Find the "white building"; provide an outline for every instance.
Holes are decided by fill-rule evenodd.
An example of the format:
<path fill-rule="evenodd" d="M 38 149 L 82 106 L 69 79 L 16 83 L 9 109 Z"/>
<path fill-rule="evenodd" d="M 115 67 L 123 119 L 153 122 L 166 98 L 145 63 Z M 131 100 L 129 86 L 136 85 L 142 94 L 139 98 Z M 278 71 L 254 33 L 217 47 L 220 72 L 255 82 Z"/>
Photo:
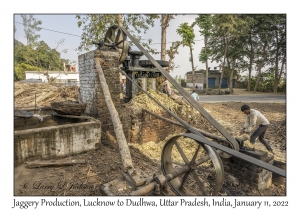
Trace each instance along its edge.
<path fill-rule="evenodd" d="M 61 83 L 69 85 L 75 85 L 75 84 L 79 85 L 79 74 L 78 72 L 54 71 L 48 71 L 49 77 L 51 78 L 55 78 L 54 83 Z M 26 79 L 38 79 L 44 82 L 48 82 L 45 72 L 39 71 L 25 71 Z"/>

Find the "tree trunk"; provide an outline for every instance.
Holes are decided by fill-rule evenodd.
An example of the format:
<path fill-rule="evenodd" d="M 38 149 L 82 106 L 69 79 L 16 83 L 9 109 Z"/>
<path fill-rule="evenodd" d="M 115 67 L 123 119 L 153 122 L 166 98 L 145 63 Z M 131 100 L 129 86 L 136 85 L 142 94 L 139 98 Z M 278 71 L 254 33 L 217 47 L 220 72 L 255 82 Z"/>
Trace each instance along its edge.
<path fill-rule="evenodd" d="M 208 92 L 208 79 L 209 75 L 208 66 L 208 61 L 206 58 L 206 91 L 205 93 L 207 96 Z M 205 35 L 204 40 L 205 54 L 206 52 L 207 42 L 207 38 Z"/>
<path fill-rule="evenodd" d="M 277 45 L 275 61 L 275 75 L 274 88 L 273 93 L 277 93 L 278 86 L 280 82 L 282 70 L 283 70 L 283 65 L 282 65 L 280 73 L 279 72 L 279 53 L 280 45 L 281 45 L 284 38 L 282 36 L 279 42 L 278 41 L 278 33 L 276 30 L 276 45 Z M 284 62 L 285 56 L 284 57 L 282 60 L 283 61 L 282 64 L 286 63 Z"/>
<path fill-rule="evenodd" d="M 219 86 L 219 90 L 218 88 L 219 91 L 218 91 L 220 95 L 220 91 L 221 87 L 223 78 L 224 70 L 225 62 L 227 54 L 228 42 L 227 38 L 225 38 L 225 49 L 223 62 L 222 67 L 221 76 Z"/>
<path fill-rule="evenodd" d="M 191 57 L 192 71 L 192 77 L 193 89 L 195 89 L 194 74 L 194 69 L 193 56 L 192 51 L 192 47 L 190 44 L 190 53 Z"/>
<path fill-rule="evenodd" d="M 229 90 L 230 94 L 233 93 L 233 85 L 232 87 L 233 76 L 235 68 L 236 58 L 233 58 L 232 65 L 231 74 L 230 75 Z"/>
<path fill-rule="evenodd" d="M 248 70 L 249 72 L 248 78 L 247 91 L 250 91 L 251 77 L 252 68 L 253 56 L 253 48 L 251 38 L 252 38 L 250 33 L 250 56 L 248 57 L 250 57 L 249 61 L 250 59 L 249 68 Z"/>
<path fill-rule="evenodd" d="M 161 17 L 161 60 L 166 60 L 166 29 L 168 24 L 167 21 L 167 16 L 166 14 L 162 14 Z"/>
<path fill-rule="evenodd" d="M 279 84 L 280 84 L 280 82 L 283 70 L 285 62 L 285 55 L 282 61 L 281 67 L 278 77 L 277 82 L 275 79 L 274 89 L 275 90 L 276 88 L 276 92 L 274 91 L 275 92 L 273 93 L 277 93 Z"/>
<path fill-rule="evenodd" d="M 117 17 L 118 22 L 118 26 L 122 26 L 121 27 L 123 26 L 122 14 L 118 14 Z"/>
<path fill-rule="evenodd" d="M 123 130 L 121 122 L 119 118 L 118 113 L 111 98 L 111 97 L 102 68 L 100 64 L 100 59 L 98 58 L 94 58 L 94 59 L 99 77 L 100 82 L 103 92 L 105 99 L 114 127 L 114 129 L 118 143 L 121 157 L 122 159 L 124 170 L 126 171 L 131 168 L 133 168 L 133 165 L 130 152 L 127 143 Z"/>
<path fill-rule="evenodd" d="M 279 77 L 279 83 L 277 84 L 280 84 L 281 77 L 283 72 L 284 66 L 286 62 L 286 55 L 285 53 L 283 60 L 282 58 L 282 63 L 280 72 Z"/>
<path fill-rule="evenodd" d="M 277 93 L 278 81 L 278 74 L 279 58 L 279 53 L 278 38 L 278 33 L 276 30 L 276 45 L 277 49 L 276 47 L 275 62 L 275 70 L 274 75 L 275 73 L 274 77 L 275 76 L 274 84 L 273 93 Z"/>
<path fill-rule="evenodd" d="M 265 43 L 263 48 L 263 52 L 264 56 L 262 61 L 259 65 L 258 69 L 258 73 L 257 77 L 256 82 L 253 93 L 257 93 L 256 92 L 258 88 L 259 83 L 261 76 L 261 70 L 264 65 L 264 63 L 266 59 L 267 55 L 266 48 L 266 43 Z"/>
<path fill-rule="evenodd" d="M 257 77 L 256 82 L 253 93 L 255 94 L 258 88 L 258 85 L 260 81 L 261 75 L 261 67 L 258 68 L 258 72 L 257 75 L 258 73 Z"/>

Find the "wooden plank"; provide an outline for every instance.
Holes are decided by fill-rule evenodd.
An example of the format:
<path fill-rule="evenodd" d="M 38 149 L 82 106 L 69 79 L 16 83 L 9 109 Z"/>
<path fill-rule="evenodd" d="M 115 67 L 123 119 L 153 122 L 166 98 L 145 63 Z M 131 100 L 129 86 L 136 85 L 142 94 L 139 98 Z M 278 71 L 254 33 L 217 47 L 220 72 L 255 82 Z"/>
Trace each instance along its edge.
<path fill-rule="evenodd" d="M 69 118 L 82 119 L 90 120 L 95 119 L 95 118 L 87 116 L 81 116 L 71 115 L 67 115 L 53 114 L 53 116 L 61 117 L 65 118 Z"/>
<path fill-rule="evenodd" d="M 50 167 L 57 166 L 55 167 L 62 166 L 70 166 L 78 164 L 85 164 L 88 162 L 85 160 L 63 160 L 65 161 L 57 160 L 52 160 L 50 161 L 37 161 L 28 163 L 27 166 L 29 168 L 33 168 L 46 167 Z"/>
<path fill-rule="evenodd" d="M 116 135 L 117 140 L 119 147 L 121 157 L 123 164 L 125 172 L 126 171 L 131 168 L 133 168 L 133 165 L 131 157 L 130 151 L 127 144 L 126 137 L 125 137 L 121 121 L 120 121 L 118 113 L 111 98 L 111 97 L 107 83 L 101 66 L 100 63 L 100 59 L 98 58 L 94 58 L 94 59 L 100 82 L 103 92 L 106 104 L 108 108 L 114 127 L 114 131 Z"/>

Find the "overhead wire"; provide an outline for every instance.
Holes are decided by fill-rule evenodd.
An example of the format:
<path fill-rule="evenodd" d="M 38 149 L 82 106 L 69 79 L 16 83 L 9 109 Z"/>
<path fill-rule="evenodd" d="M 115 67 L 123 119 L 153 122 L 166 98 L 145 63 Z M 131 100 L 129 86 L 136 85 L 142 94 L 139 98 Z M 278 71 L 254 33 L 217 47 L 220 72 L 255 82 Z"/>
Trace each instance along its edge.
<path fill-rule="evenodd" d="M 50 31 L 58 33 L 60 33 L 73 36 L 80 37 L 82 36 L 77 35 L 64 32 L 54 30 L 50 29 L 48 29 L 40 27 L 41 29 Z M 15 23 L 22 24 L 24 24 L 16 21 L 15 21 Z"/>
<path fill-rule="evenodd" d="M 77 37 L 81 37 L 81 36 L 69 33 L 59 31 L 45 28 L 40 27 L 41 29 L 53 32 L 60 33 L 68 35 Z M 230 36 L 224 37 L 225 36 L 222 36 L 218 37 L 210 39 L 212 41 L 225 38 L 234 38 L 234 36 Z M 256 35 L 261 34 L 268 33 L 270 32 L 261 32 L 259 33 L 255 33 L 251 35 Z M 149 43 L 149 45 L 162 44 L 160 43 Z M 239 35 L 239 37 L 243 36 L 247 36 L 250 34 L 241 34 L 243 35 Z M 170 44 L 176 41 L 171 41 L 173 42 L 166 42 L 166 44 Z M 14 22 L 19 24 L 23 24 L 22 25 L 24 24 L 16 21 Z M 201 39 L 199 40 L 193 40 L 196 41 L 202 41 L 205 39 Z M 139 39 L 142 40 L 150 40 L 148 39 Z"/>

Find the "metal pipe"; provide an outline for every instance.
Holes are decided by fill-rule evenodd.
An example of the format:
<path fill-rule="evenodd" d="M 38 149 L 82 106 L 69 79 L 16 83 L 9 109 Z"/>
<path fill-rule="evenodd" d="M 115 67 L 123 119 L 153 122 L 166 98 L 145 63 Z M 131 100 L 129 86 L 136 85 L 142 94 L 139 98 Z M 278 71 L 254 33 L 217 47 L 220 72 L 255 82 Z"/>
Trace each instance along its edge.
<path fill-rule="evenodd" d="M 156 78 L 150 78 L 151 82 L 150 80 L 151 84 L 150 82 L 150 88 L 154 91 L 156 91 Z"/>

